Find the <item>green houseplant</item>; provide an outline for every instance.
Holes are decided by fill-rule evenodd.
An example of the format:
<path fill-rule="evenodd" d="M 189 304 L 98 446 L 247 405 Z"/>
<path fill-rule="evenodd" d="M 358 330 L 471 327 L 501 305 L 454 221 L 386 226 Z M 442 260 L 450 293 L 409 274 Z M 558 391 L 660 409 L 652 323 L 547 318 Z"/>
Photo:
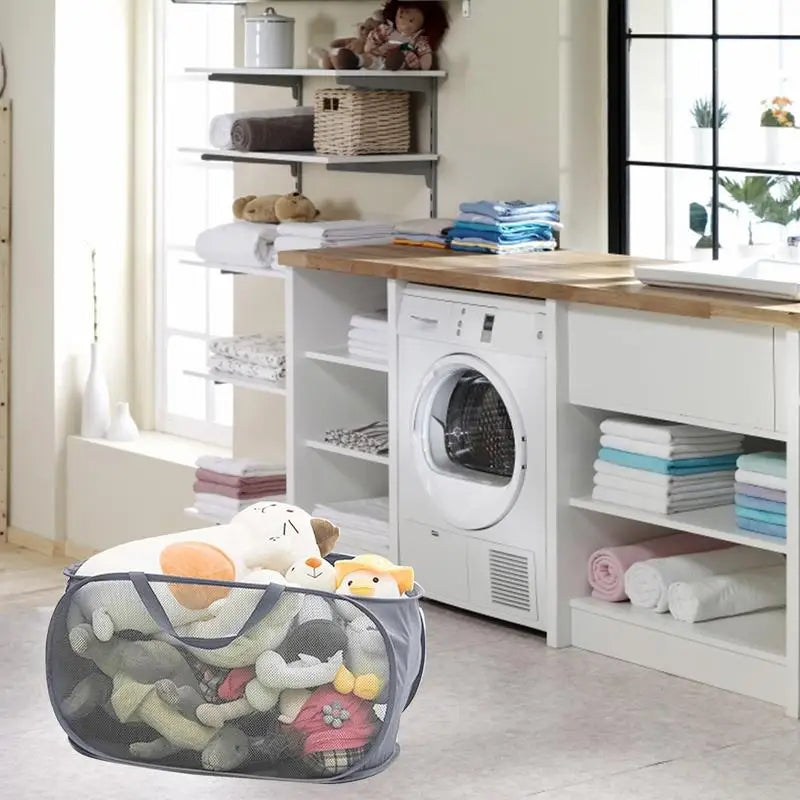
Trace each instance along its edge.
<path fill-rule="evenodd" d="M 713 149 L 713 129 L 714 125 L 713 114 L 713 104 L 710 98 L 700 98 L 695 101 L 690 110 L 694 125 L 692 129 L 694 138 L 694 158 L 696 163 L 706 164 L 711 162 Z M 716 125 L 718 129 L 722 128 L 729 116 L 725 103 L 720 103 L 717 108 Z"/>

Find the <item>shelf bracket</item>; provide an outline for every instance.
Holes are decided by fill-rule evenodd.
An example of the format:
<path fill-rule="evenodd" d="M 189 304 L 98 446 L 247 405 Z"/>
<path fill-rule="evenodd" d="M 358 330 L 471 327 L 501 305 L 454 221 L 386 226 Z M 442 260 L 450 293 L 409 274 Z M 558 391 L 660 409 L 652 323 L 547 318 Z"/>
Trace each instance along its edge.
<path fill-rule="evenodd" d="M 396 162 L 392 163 L 382 162 L 374 163 L 354 163 L 328 164 L 327 169 L 331 171 L 354 172 L 380 174 L 419 175 L 425 178 L 426 188 L 431 188 L 433 183 L 435 168 L 435 162 Z"/>
<path fill-rule="evenodd" d="M 365 75 L 336 75 L 337 84 L 363 89 L 404 91 L 428 94 L 429 90 L 424 79 L 405 77 L 400 71 L 395 75 L 383 73 L 383 76 Z"/>
<path fill-rule="evenodd" d="M 228 82 L 242 84 L 267 86 L 276 87 L 286 87 L 291 89 L 293 98 L 298 103 L 302 97 L 302 77 L 289 75 L 246 75 L 226 73 L 211 73 L 207 76 L 209 81 Z"/>

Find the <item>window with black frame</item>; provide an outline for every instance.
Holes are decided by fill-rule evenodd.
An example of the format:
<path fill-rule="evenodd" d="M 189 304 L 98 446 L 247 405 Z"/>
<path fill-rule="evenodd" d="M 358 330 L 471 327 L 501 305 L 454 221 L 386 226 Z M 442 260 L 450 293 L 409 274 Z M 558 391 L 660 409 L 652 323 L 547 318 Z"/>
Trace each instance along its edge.
<path fill-rule="evenodd" d="M 673 260 L 698 260 L 725 257 L 765 257 L 800 261 L 800 0 L 609 0 L 608 39 L 609 99 L 609 248 L 613 252 Z"/>

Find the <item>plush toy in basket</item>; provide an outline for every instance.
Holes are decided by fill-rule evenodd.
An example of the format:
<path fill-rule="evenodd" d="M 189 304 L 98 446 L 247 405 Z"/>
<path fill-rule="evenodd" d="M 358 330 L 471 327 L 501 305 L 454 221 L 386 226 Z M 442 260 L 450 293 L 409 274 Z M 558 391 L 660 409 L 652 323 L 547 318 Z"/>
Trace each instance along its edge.
<path fill-rule="evenodd" d="M 87 755 L 127 763 L 152 763 L 164 768 L 309 780 L 343 781 L 366 777 L 384 768 L 394 758 L 400 715 L 416 693 L 424 665 L 424 623 L 412 571 L 377 556 L 333 557 L 339 530 L 327 520 L 313 518 L 298 507 L 262 501 L 239 513 L 230 524 L 135 541 L 98 553 L 70 572 L 67 590 L 51 618 L 47 644 L 47 672 L 52 706 L 73 747 Z"/>

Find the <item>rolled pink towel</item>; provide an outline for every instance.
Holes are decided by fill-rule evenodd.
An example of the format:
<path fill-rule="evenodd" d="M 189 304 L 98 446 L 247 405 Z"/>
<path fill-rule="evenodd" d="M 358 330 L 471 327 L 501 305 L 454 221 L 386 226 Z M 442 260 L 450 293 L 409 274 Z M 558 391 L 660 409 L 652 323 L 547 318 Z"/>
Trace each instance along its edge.
<path fill-rule="evenodd" d="M 588 564 L 588 580 L 593 590 L 592 597 L 611 602 L 621 602 L 627 600 L 624 587 L 624 574 L 635 563 L 653 558 L 702 552 L 731 547 L 730 543 L 688 533 L 678 533 L 633 544 L 602 548 L 596 551 L 590 556 Z"/>

